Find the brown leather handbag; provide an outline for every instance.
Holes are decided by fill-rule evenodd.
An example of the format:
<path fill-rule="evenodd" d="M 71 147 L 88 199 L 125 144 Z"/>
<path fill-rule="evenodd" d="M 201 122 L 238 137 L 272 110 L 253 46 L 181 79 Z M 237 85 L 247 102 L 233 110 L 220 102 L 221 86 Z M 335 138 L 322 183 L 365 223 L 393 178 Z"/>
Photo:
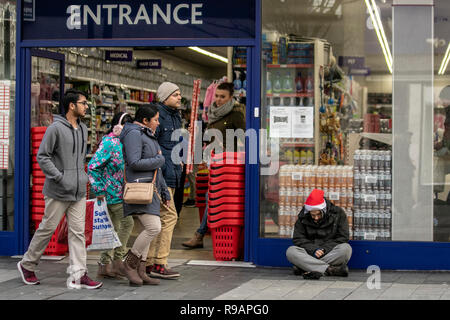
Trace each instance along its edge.
<path fill-rule="evenodd" d="M 123 194 L 123 201 L 128 204 L 148 204 L 152 203 L 153 193 L 156 192 L 156 186 L 154 185 L 158 170 L 156 168 L 152 182 L 150 183 L 139 182 L 139 180 L 148 179 L 144 178 L 137 179 L 131 183 L 126 181 L 126 176 L 124 171 L 124 178 L 125 184 Z"/>

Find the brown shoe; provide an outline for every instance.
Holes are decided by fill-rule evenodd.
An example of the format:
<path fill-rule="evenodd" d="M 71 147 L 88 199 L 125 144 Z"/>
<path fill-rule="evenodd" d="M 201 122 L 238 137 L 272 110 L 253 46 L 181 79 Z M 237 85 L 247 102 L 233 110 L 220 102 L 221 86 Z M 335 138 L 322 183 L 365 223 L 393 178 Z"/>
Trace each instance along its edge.
<path fill-rule="evenodd" d="M 126 256 L 126 258 L 123 264 L 126 277 L 128 278 L 131 287 L 132 286 L 141 286 L 143 285 L 143 281 L 139 275 L 137 270 L 139 266 L 140 259 L 141 258 L 133 254 L 131 250 L 129 250 Z"/>
<path fill-rule="evenodd" d="M 99 261 L 98 263 L 98 267 L 97 278 L 114 278 L 116 277 L 116 273 L 115 273 L 111 264 L 112 263 L 105 264 L 101 264 Z"/>
<path fill-rule="evenodd" d="M 138 269 L 138 273 L 143 282 L 144 285 L 156 285 L 160 284 L 160 280 L 151 278 L 146 274 L 146 261 L 141 261 L 139 266 Z"/>
<path fill-rule="evenodd" d="M 154 264 L 151 272 L 150 275 L 152 278 L 173 279 L 177 278 L 181 275 L 179 273 L 170 269 L 169 269 L 167 265 L 158 264 Z"/>
<path fill-rule="evenodd" d="M 119 260 L 113 260 L 112 265 L 113 271 L 116 275 L 116 278 L 126 278 L 125 270 L 124 268 L 124 264 L 122 260 L 118 259 Z"/>
<path fill-rule="evenodd" d="M 195 232 L 194 236 L 189 241 L 182 243 L 183 246 L 191 249 L 198 248 L 203 248 L 203 238 L 204 236 L 197 232 Z"/>

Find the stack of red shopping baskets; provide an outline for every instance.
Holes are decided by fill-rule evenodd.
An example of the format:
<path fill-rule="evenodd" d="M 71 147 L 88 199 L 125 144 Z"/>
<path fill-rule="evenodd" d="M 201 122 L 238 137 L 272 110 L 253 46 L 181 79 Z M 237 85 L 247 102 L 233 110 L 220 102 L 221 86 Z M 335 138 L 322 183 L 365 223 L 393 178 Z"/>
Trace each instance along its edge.
<path fill-rule="evenodd" d="M 32 153 L 32 161 L 31 165 L 32 181 L 31 204 L 31 219 L 34 223 L 36 231 L 38 229 L 44 215 L 45 205 L 44 197 L 42 193 L 45 180 L 45 176 L 40 168 L 36 158 L 38 151 L 40 145 L 47 127 L 31 127 Z M 60 228 L 58 226 L 49 243 L 43 255 L 64 255 L 68 250 L 68 246 L 57 243 L 58 232 Z"/>
<path fill-rule="evenodd" d="M 211 162 L 208 197 L 208 226 L 211 231 L 213 246 L 213 252 L 216 260 L 236 260 L 242 258 L 244 242 L 245 182 L 245 153 L 225 153 L 213 155 Z"/>
<path fill-rule="evenodd" d="M 199 209 L 199 217 L 201 223 L 205 211 L 206 205 L 206 194 L 208 191 L 209 172 L 207 170 L 204 170 L 197 172 L 196 181 L 196 205 Z"/>

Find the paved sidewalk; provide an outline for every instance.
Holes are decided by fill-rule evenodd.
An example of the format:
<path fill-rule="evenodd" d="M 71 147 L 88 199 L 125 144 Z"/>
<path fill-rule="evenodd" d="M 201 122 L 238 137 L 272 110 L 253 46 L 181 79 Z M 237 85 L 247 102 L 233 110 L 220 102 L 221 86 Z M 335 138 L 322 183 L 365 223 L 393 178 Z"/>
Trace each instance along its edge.
<path fill-rule="evenodd" d="M 370 289 L 367 284 L 368 278 L 370 284 L 375 285 L 366 270 L 351 270 L 349 278 L 324 277 L 319 280 L 305 280 L 301 277 L 295 276 L 289 268 L 275 268 L 255 267 L 249 264 L 243 264 L 247 267 L 238 267 L 214 265 L 191 265 L 192 261 L 179 259 L 169 260 L 169 265 L 182 274 L 178 280 L 162 280 L 159 286 L 130 287 L 126 280 L 104 280 L 103 288 L 96 290 L 71 290 L 66 288 L 66 279 L 67 257 L 60 261 L 52 261 L 42 260 L 36 273 L 42 284 L 35 286 L 23 285 L 15 266 L 20 259 L 8 257 L 0 257 L 0 300 L 150 300 L 308 300 L 450 300 L 450 272 L 417 272 L 381 271 L 381 282 L 379 288 Z M 95 279 L 97 269 L 95 257 L 89 257 L 88 263 L 89 275 Z"/>

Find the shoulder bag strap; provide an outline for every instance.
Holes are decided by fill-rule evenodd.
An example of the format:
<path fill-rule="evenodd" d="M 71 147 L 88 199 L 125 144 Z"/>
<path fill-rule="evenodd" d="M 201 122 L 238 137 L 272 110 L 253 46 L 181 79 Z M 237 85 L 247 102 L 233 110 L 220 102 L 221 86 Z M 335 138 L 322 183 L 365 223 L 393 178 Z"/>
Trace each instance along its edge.
<path fill-rule="evenodd" d="M 152 182 L 153 184 L 155 183 L 158 170 L 158 167 L 155 171 Z M 126 165 L 124 161 L 124 182 L 127 183 L 128 183 L 126 179 Z M 146 178 L 139 178 L 135 180 L 137 181 L 135 182 L 139 182 L 140 179 L 148 179 Z"/>

